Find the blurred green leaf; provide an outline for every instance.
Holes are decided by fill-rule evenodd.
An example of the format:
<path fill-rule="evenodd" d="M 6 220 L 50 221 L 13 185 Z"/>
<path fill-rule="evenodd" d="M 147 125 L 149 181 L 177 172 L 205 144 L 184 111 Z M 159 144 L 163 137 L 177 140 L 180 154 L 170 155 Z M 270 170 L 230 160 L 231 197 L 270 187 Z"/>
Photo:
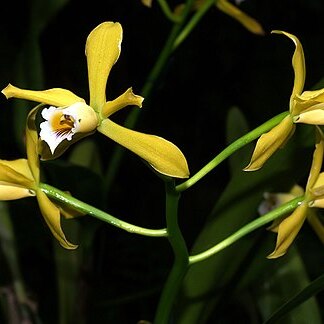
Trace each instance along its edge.
<path fill-rule="evenodd" d="M 290 271 L 295 277 L 294 281 L 290 276 L 288 281 L 286 277 L 290 274 L 285 272 L 284 266 L 280 271 L 282 278 L 282 283 L 285 285 L 289 283 L 295 286 L 290 287 L 292 291 L 299 291 L 285 302 L 284 302 L 280 308 L 269 317 L 264 315 L 264 318 L 267 318 L 264 324 L 276 323 L 280 320 L 282 320 L 286 323 L 296 323 L 297 318 L 301 324 L 301 319 L 305 321 L 302 323 L 322 323 L 321 317 L 318 308 L 314 305 L 315 301 L 312 297 L 324 290 L 324 275 L 321 275 L 310 283 L 306 281 L 303 274 L 299 271 L 301 264 L 301 260 L 297 260 L 296 256 L 289 265 Z M 291 319 L 287 321 L 287 314 Z M 297 266 L 297 270 L 293 267 Z M 299 288 L 303 286 L 303 290 Z"/>
<path fill-rule="evenodd" d="M 294 164 L 296 141 L 292 139 L 285 147 L 269 160 L 263 168 L 256 172 L 235 172 L 233 176 L 213 209 L 207 222 L 194 243 L 191 252 L 198 253 L 216 244 L 258 216 L 257 211 L 258 206 L 263 198 L 263 193 L 267 191 L 273 192 L 286 191 L 303 175 L 307 172 L 311 157 L 309 153 L 309 159 L 301 160 L 298 166 Z M 251 258 L 261 234 L 265 235 L 265 228 L 260 230 L 240 240 L 225 250 L 204 261 L 191 266 L 184 281 L 182 294 L 177 309 L 177 323 L 182 324 L 206 323 L 210 315 L 217 304 L 223 297 L 229 295 L 227 289 L 233 285 L 233 281 L 242 271 L 242 266 L 247 262 L 246 258 Z M 245 161 L 249 160 L 252 147 L 249 146 L 250 154 L 246 148 L 245 155 Z M 264 252 L 264 259 L 270 251 Z M 244 160 L 243 155 L 240 160 Z"/>

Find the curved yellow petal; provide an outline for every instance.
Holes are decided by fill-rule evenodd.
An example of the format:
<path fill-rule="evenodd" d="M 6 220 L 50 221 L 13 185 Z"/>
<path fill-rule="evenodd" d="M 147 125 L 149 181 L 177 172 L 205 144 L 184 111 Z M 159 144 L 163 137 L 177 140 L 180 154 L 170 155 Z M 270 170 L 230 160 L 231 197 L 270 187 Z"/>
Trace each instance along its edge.
<path fill-rule="evenodd" d="M 315 149 L 313 155 L 312 163 L 307 183 L 306 188 L 306 196 L 311 189 L 312 189 L 319 177 L 322 166 L 324 150 L 324 140 L 322 131 L 317 127 L 316 128 L 316 140 Z"/>
<path fill-rule="evenodd" d="M 69 242 L 66 238 L 61 227 L 60 213 L 59 208 L 58 209 L 52 201 L 39 189 L 36 194 L 39 206 L 42 214 L 45 220 L 51 231 L 54 236 L 64 248 L 69 249 L 76 249 L 78 246 Z"/>
<path fill-rule="evenodd" d="M 14 185 L 17 185 L 22 186 L 29 189 L 34 189 L 35 187 L 35 183 L 34 178 L 30 177 L 30 173 L 24 171 L 25 167 L 24 165 L 27 161 L 23 159 L 19 160 L 9 161 L 4 160 L 0 160 L 0 181 Z"/>
<path fill-rule="evenodd" d="M 247 167 L 244 168 L 244 171 L 254 171 L 260 169 L 264 164 L 279 148 L 283 147 L 292 135 L 295 129 L 295 126 L 292 121 L 290 115 L 288 115 L 276 126 L 268 132 L 262 135 L 257 142 L 256 146 L 252 155 L 251 160 Z"/>
<path fill-rule="evenodd" d="M 90 96 L 90 106 L 97 111 L 101 110 L 106 101 L 106 85 L 109 74 L 112 67 L 118 59 L 121 50 L 122 34 L 122 27 L 119 23 L 105 22 L 96 27 L 88 36 L 86 44 L 86 52 L 88 68 L 88 72 Z"/>
<path fill-rule="evenodd" d="M 120 126 L 106 118 L 98 128 L 98 131 L 105 135 L 113 140 L 136 154 L 149 163 L 154 169 L 163 174 L 168 176 L 180 178 L 186 178 L 189 176 L 189 172 L 187 162 L 184 156 L 178 147 L 163 138 L 134 131 Z"/>
<path fill-rule="evenodd" d="M 216 5 L 219 9 L 239 22 L 248 30 L 253 33 L 260 35 L 264 35 L 264 31 L 260 23 L 258 22 L 253 18 L 249 16 L 243 12 L 235 6 L 226 0 L 218 0 L 217 2 L 216 0 Z"/>
<path fill-rule="evenodd" d="M 294 71 L 294 84 L 292 93 L 291 97 L 291 101 L 292 101 L 295 95 L 300 95 L 302 92 L 304 87 L 306 71 L 304 54 L 302 45 L 297 37 L 289 33 L 279 30 L 273 30 L 272 33 L 285 35 L 293 41 L 295 45 L 295 49 L 292 60 L 292 64 Z M 293 106 L 291 102 L 291 105 L 290 112 L 293 113 Z"/>
<path fill-rule="evenodd" d="M 39 105 L 31 110 L 27 116 L 26 127 L 26 142 L 27 158 L 29 167 L 34 179 L 36 183 L 39 183 L 40 174 L 39 157 L 38 147 L 39 147 L 38 133 L 35 122 L 37 112 L 41 105 Z"/>
<path fill-rule="evenodd" d="M 35 191 L 33 191 L 27 188 L 16 185 L 14 185 L 0 181 L 0 200 L 4 200 L 5 201 L 10 200 L 14 200 L 28 197 L 35 196 Z"/>
<path fill-rule="evenodd" d="M 306 218 L 307 214 L 308 207 L 307 203 L 303 202 L 300 206 L 298 206 L 292 214 L 286 218 L 279 224 L 278 228 L 278 232 L 276 245 L 275 249 L 271 254 L 266 257 L 270 259 L 277 258 L 285 254 L 289 247 L 292 243 L 297 235 L 303 224 Z"/>
<path fill-rule="evenodd" d="M 9 84 L 8 86 L 1 91 L 6 97 L 7 99 L 12 98 L 18 98 L 33 101 L 44 104 L 60 107 L 72 105 L 73 103 L 80 102 L 84 102 L 84 99 L 77 96 L 70 91 L 65 89 L 57 88 L 47 89 L 49 90 L 38 91 L 22 89 Z"/>
<path fill-rule="evenodd" d="M 119 110 L 125 107 L 130 105 L 134 105 L 140 107 L 141 109 L 144 98 L 140 96 L 133 93 L 132 88 L 129 88 L 121 95 L 115 99 L 111 101 L 106 102 L 102 109 L 101 113 L 101 117 L 103 118 L 107 118 L 108 117 Z"/>

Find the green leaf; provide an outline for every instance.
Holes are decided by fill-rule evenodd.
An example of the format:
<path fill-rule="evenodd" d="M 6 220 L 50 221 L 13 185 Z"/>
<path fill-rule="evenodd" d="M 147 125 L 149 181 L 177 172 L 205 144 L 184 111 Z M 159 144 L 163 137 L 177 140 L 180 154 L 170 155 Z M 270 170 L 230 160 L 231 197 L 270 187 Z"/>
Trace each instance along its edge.
<path fill-rule="evenodd" d="M 286 146 L 272 157 L 260 171 L 246 173 L 236 171 L 212 211 L 208 220 L 193 245 L 192 254 L 200 253 L 224 239 L 258 216 L 257 209 L 263 198 L 263 193 L 268 191 L 273 192 L 286 191 L 307 172 L 311 158 L 311 154 L 307 149 L 305 156 L 309 155 L 309 159 L 300 159 L 298 165 L 294 164 L 296 142 L 292 139 Z M 182 293 L 177 310 L 177 324 L 186 324 L 205 323 L 219 302 L 230 292 L 226 289 L 232 289 L 232 284 L 237 285 L 234 279 L 242 273 L 242 268 L 251 256 L 259 239 L 259 235 L 272 235 L 264 228 L 245 237 L 226 249 L 206 260 L 191 266 L 184 280 Z M 264 252 L 264 258 L 272 251 L 271 250 Z M 299 156 L 304 156 L 302 150 L 298 152 Z M 249 155 L 244 157 L 248 159 Z"/>
<path fill-rule="evenodd" d="M 227 145 L 228 145 L 235 141 L 235 140 L 248 132 L 248 125 L 247 121 L 242 113 L 238 107 L 232 107 L 229 111 L 227 116 L 226 127 L 226 141 Z M 231 155 L 229 159 L 229 163 L 230 171 L 232 175 L 237 172 L 241 172 L 242 168 L 243 168 L 246 161 L 247 152 L 249 152 L 249 147 L 247 146 L 238 151 Z"/>
<path fill-rule="evenodd" d="M 295 276 L 295 281 L 290 278 L 288 282 L 286 276 L 290 274 L 285 272 L 285 277 L 282 278 L 285 285 L 288 283 L 295 285 L 294 290 L 299 290 L 290 298 L 267 319 L 264 324 L 276 323 L 285 316 L 285 323 L 289 323 L 287 320 L 287 313 L 290 318 L 290 323 L 296 323 L 296 319 L 305 319 L 307 323 L 322 323 L 318 307 L 315 303 L 313 296 L 324 290 L 324 274 L 309 283 L 305 287 L 305 279 L 303 274 L 299 271 L 302 266 L 300 261 L 295 256 L 290 265 L 290 273 Z M 285 269 L 280 269 L 283 274 Z M 304 285 L 303 289 L 299 288 Z"/>

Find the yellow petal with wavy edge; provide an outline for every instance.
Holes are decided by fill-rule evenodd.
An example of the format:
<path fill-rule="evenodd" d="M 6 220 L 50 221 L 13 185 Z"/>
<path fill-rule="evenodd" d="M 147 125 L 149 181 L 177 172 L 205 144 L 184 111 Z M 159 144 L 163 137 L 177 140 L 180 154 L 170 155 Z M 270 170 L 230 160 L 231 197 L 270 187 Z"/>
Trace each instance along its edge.
<path fill-rule="evenodd" d="M 308 207 L 307 203 L 303 202 L 300 206 L 298 206 L 292 214 L 286 218 L 279 224 L 278 228 L 278 232 L 276 245 L 275 249 L 271 254 L 266 257 L 270 259 L 277 258 L 285 254 L 297 235 L 303 224 L 306 218 L 307 214 Z"/>
<path fill-rule="evenodd" d="M 98 131 L 105 135 L 113 140 L 136 154 L 146 161 L 156 170 L 162 174 L 173 177 L 182 178 L 186 178 L 189 176 L 189 172 L 187 162 L 183 154 L 179 149 L 179 148 L 170 142 L 160 137 L 137 132 L 120 126 L 106 118 L 98 128 Z"/>
<path fill-rule="evenodd" d="M 39 157 L 38 149 L 39 145 L 38 134 L 35 122 L 37 111 L 41 108 L 41 104 L 31 110 L 27 116 L 26 127 L 26 142 L 27 158 L 29 167 L 32 174 L 37 184 L 39 183 L 40 174 Z"/>
<path fill-rule="evenodd" d="M 7 99 L 12 98 L 18 98 L 33 101 L 40 103 L 54 106 L 58 107 L 67 106 L 71 105 L 76 102 L 84 102 L 84 99 L 77 96 L 70 91 L 65 89 L 57 88 L 47 89 L 49 90 L 38 91 L 22 89 L 9 84 L 8 86 L 1 91 L 6 97 Z"/>
<path fill-rule="evenodd" d="M 322 89 L 311 91 L 305 91 L 299 96 L 298 97 L 302 100 L 313 100 L 319 102 L 324 102 L 324 88 Z"/>
<path fill-rule="evenodd" d="M 134 105 L 140 107 L 141 109 L 144 98 L 140 96 L 133 93 L 132 88 L 129 88 L 121 95 L 115 99 L 111 101 L 106 102 L 102 109 L 101 113 L 101 117 L 103 118 L 107 118 L 108 117 L 119 110 L 125 107 L 130 105 Z"/>
<path fill-rule="evenodd" d="M 306 188 L 306 196 L 312 187 L 313 188 L 319 176 L 321 169 L 323 161 L 324 147 L 324 137 L 322 131 L 318 128 L 320 127 L 316 127 L 316 140 L 315 149 L 313 155 L 312 163 L 307 183 Z"/>
<path fill-rule="evenodd" d="M 96 27 L 88 36 L 86 44 L 86 52 L 88 68 L 88 72 L 90 96 L 90 106 L 97 111 L 101 110 L 106 101 L 106 85 L 109 74 L 112 67 L 118 59 L 121 50 L 122 34 L 122 27 L 119 23 L 105 22 Z"/>
<path fill-rule="evenodd" d="M 35 191 L 33 191 L 27 188 L 16 185 L 14 185 L 0 181 L 0 200 L 4 200 L 5 201 L 10 200 L 14 200 L 28 197 L 35 196 Z"/>
<path fill-rule="evenodd" d="M 60 213 L 59 208 L 57 208 L 53 202 L 39 189 L 36 194 L 39 206 L 42 214 L 45 220 L 51 231 L 54 236 L 64 248 L 69 249 L 76 249 L 78 246 L 69 242 L 66 238 L 61 227 Z"/>
<path fill-rule="evenodd" d="M 268 132 L 262 135 L 257 142 L 256 146 L 252 155 L 251 160 L 247 167 L 242 170 L 246 171 L 254 171 L 260 169 L 269 158 L 280 148 L 284 146 L 295 130 L 295 126 L 292 121 L 291 117 L 288 115 L 276 126 Z"/>
<path fill-rule="evenodd" d="M 253 18 L 249 16 L 233 5 L 226 0 L 218 0 L 217 2 L 216 0 L 216 5 L 219 9 L 239 22 L 248 30 L 253 33 L 260 35 L 264 35 L 264 31 L 261 25 Z"/>
<path fill-rule="evenodd" d="M 295 49 L 292 60 L 292 64 L 294 71 L 294 84 L 292 93 L 291 98 L 290 111 L 293 115 L 294 114 L 293 99 L 295 95 L 300 95 L 302 92 L 304 87 L 306 71 L 304 54 L 302 45 L 297 37 L 289 33 L 279 30 L 274 30 L 270 33 L 281 34 L 283 34 L 289 38 L 293 41 L 295 45 Z"/>
<path fill-rule="evenodd" d="M 24 163 L 27 163 L 27 160 L 21 159 L 19 160 L 8 161 L 4 160 L 0 160 L 0 181 L 11 184 L 16 185 L 22 186 L 29 189 L 35 189 L 36 187 L 34 179 L 30 176 L 30 171 L 29 173 L 24 171 L 25 167 Z"/>

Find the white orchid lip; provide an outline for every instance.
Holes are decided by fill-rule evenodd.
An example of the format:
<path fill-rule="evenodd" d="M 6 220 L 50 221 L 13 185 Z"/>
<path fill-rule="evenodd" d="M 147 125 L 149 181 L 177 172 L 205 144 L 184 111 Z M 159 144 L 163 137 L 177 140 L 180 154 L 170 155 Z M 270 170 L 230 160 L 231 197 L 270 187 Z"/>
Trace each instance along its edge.
<path fill-rule="evenodd" d="M 40 124 L 40 138 L 48 144 L 52 154 L 54 154 L 55 150 L 62 141 L 66 140 L 71 141 L 73 137 L 76 133 L 83 133 L 92 132 L 98 125 L 98 117 L 95 111 L 88 105 L 82 102 L 76 102 L 70 106 L 62 108 L 51 106 L 42 110 L 41 114 L 45 121 Z"/>

